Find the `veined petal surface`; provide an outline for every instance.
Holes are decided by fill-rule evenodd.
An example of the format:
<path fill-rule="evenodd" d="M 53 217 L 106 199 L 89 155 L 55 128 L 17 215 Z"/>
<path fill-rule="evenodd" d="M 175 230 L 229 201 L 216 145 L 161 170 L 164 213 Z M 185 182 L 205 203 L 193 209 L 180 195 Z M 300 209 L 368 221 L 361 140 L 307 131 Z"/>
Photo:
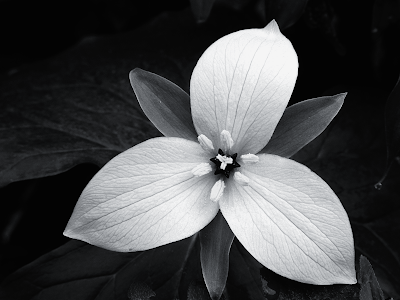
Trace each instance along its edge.
<path fill-rule="evenodd" d="M 300 282 L 323 285 L 334 284 L 352 284 L 356 283 L 354 263 L 354 248 L 352 232 L 347 215 L 338 198 L 324 181 L 306 167 L 294 161 L 274 155 L 261 154 L 259 163 L 243 167 L 241 172 L 250 179 L 249 186 L 238 185 L 235 181 L 230 181 L 223 196 L 220 201 L 220 208 L 231 229 L 242 244 L 258 261 L 271 270 L 283 276 Z"/>
<path fill-rule="evenodd" d="M 193 124 L 190 108 L 190 96 L 178 86 L 170 81 L 156 74 L 136 68 L 130 72 L 129 76 L 131 84 L 140 105 L 147 117 L 162 134 L 168 137 L 179 137 L 195 141 L 197 141 L 197 134 Z"/>
<path fill-rule="evenodd" d="M 230 132 L 235 143 L 232 149 L 232 153 L 257 153 L 267 144 L 288 102 L 293 90 L 297 76 L 298 68 L 297 56 L 289 40 L 281 34 L 275 21 L 271 21 L 264 29 L 249 29 L 236 32 L 223 37 L 209 47 L 199 60 L 193 72 L 190 84 L 191 102 L 193 121 L 198 134 L 204 134 L 213 141 L 216 148 L 221 148 L 219 136 L 223 129 Z"/>
<path fill-rule="evenodd" d="M 162 137 L 148 140 L 118 155 L 102 168 L 87 185 L 79 199 L 64 234 L 69 237 L 85 241 L 89 243 L 110 250 L 124 252 L 146 250 L 189 237 L 203 228 L 214 218 L 218 211 L 218 205 L 210 200 L 210 191 L 215 181 L 215 176 L 193 176 L 191 170 L 199 164 L 209 160 L 199 144 L 179 138 L 170 138 Z"/>

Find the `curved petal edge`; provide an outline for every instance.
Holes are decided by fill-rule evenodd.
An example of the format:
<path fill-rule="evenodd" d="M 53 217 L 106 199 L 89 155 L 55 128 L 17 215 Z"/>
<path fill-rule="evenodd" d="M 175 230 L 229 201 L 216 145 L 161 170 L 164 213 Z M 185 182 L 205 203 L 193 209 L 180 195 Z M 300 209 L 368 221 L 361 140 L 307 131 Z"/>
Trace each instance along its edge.
<path fill-rule="evenodd" d="M 220 201 L 220 208 L 231 229 L 242 244 L 258 261 L 271 270 L 285 277 L 301 282 L 320 285 L 339 284 L 356 284 L 356 279 L 354 263 L 354 244 L 352 232 L 348 217 L 339 199 L 324 181 L 306 167 L 294 161 L 274 155 L 261 154 L 259 163 L 243 168 L 242 173 L 249 178 L 249 185 L 244 187 L 233 182 L 227 186 L 225 194 Z"/>
<path fill-rule="evenodd" d="M 150 249 L 189 237 L 203 228 L 214 218 L 218 211 L 218 205 L 210 200 L 210 190 L 216 180 L 211 176 L 195 177 L 191 170 L 197 165 L 206 161 L 208 157 L 202 150 L 200 144 L 178 138 L 170 138 L 162 137 L 148 140 L 122 153 L 114 158 L 99 171 L 84 189 L 78 201 L 64 233 L 68 237 L 81 240 L 106 249 L 123 252 L 137 251 Z"/>
<path fill-rule="evenodd" d="M 222 131 L 226 130 L 230 132 L 235 143 L 232 149 L 232 153 L 257 153 L 266 145 L 283 113 L 291 95 L 296 81 L 298 70 L 298 64 L 297 55 L 290 41 L 282 35 L 276 22 L 272 21 L 263 29 L 248 29 L 232 33 L 219 39 L 206 50 L 199 60 L 193 71 L 190 84 L 191 104 L 193 120 L 197 133 L 205 135 L 212 140 L 217 149 L 221 148 L 219 136 Z"/>

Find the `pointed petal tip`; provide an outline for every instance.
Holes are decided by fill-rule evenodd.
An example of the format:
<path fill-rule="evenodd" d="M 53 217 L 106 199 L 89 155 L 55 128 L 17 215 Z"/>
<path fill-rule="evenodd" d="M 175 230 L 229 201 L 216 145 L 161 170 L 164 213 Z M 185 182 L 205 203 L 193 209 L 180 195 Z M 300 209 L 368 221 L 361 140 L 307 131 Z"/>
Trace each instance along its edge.
<path fill-rule="evenodd" d="M 278 24 L 275 20 L 274 18 L 273 20 L 268 23 L 266 27 L 265 25 L 264 29 L 267 31 L 278 33 L 278 32 L 280 33 L 279 25 Z"/>
<path fill-rule="evenodd" d="M 77 239 L 81 240 L 81 238 L 75 233 L 73 228 L 71 228 L 69 224 L 68 224 L 63 233 L 64 236 L 72 239 Z"/>
<path fill-rule="evenodd" d="M 64 236 L 70 238 L 69 232 L 66 228 L 63 233 Z"/>
<path fill-rule="evenodd" d="M 357 283 L 356 274 L 355 275 L 355 270 L 354 270 L 353 274 L 349 276 L 341 278 L 342 279 L 337 281 L 339 282 L 334 282 L 331 284 L 345 284 L 352 285 Z"/>

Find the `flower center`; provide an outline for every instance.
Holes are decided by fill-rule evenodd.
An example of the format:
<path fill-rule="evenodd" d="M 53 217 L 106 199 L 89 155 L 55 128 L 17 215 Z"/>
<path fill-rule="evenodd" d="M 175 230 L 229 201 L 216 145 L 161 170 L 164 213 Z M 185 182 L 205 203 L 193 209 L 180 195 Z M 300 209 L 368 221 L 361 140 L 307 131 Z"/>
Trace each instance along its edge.
<path fill-rule="evenodd" d="M 218 149 L 218 154 L 214 157 L 210 159 L 216 166 L 216 171 L 215 169 L 214 175 L 223 174 L 228 178 L 231 171 L 235 168 L 240 167 L 240 165 L 236 162 L 237 154 L 237 153 L 230 155 L 225 154 L 221 149 Z"/>

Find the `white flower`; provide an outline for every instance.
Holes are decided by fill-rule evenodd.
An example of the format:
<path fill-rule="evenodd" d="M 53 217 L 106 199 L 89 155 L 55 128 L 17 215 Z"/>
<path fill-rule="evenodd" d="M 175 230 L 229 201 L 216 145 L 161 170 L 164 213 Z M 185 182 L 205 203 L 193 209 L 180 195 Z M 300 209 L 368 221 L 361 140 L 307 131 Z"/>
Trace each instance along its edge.
<path fill-rule="evenodd" d="M 311 140 L 323 130 L 340 107 L 323 126 L 315 125 L 317 133 L 288 137 L 283 129 L 268 144 L 287 105 L 296 81 L 298 65 L 297 56 L 291 44 L 280 32 L 274 20 L 266 28 L 244 30 L 227 35 L 210 46 L 201 57 L 193 71 L 190 87 L 190 107 L 184 92 L 177 88 L 171 89 L 160 87 L 164 95 L 155 95 L 151 86 L 140 82 L 140 76 L 147 76 L 145 72 L 137 69 L 131 72 L 133 87 L 145 114 L 166 137 L 150 139 L 127 150 L 114 158 L 98 172 L 83 191 L 65 231 L 65 235 L 110 250 L 127 252 L 150 249 L 189 237 L 208 225 L 220 210 L 235 235 L 247 250 L 263 265 L 281 275 L 301 282 L 317 284 L 355 283 L 353 239 L 348 217 L 339 200 L 327 184 L 308 168 L 290 159 L 274 155 L 284 153 L 287 158 Z M 155 81 L 159 76 L 152 74 Z"/>

